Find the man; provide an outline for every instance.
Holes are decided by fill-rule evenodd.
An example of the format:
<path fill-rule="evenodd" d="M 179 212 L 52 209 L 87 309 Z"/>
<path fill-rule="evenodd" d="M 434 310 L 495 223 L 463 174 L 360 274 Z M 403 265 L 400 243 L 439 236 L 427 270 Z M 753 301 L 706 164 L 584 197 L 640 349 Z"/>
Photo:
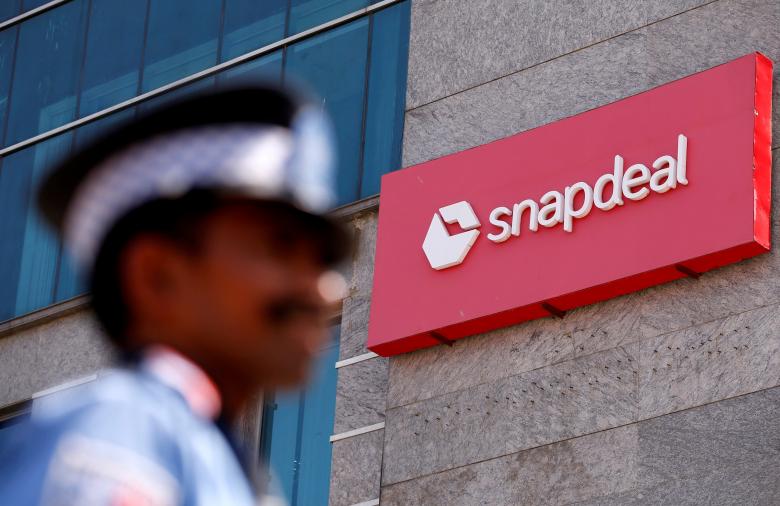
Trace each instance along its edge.
<path fill-rule="evenodd" d="M 54 396 L 35 408 L 25 434 L 0 457 L 0 504 L 91 505 L 254 505 L 255 492 L 242 468 L 241 453 L 224 429 L 260 390 L 299 385 L 305 379 L 309 363 L 326 336 L 328 312 L 341 284 L 331 269 L 348 254 L 350 242 L 343 228 L 320 214 L 330 205 L 331 144 L 326 121 L 316 107 L 296 93 L 267 87 L 228 90 L 193 98 L 165 107 L 100 139 L 54 169 L 44 182 L 38 198 L 41 210 L 91 281 L 92 306 L 106 333 L 122 353 L 126 364 L 91 384 Z"/>

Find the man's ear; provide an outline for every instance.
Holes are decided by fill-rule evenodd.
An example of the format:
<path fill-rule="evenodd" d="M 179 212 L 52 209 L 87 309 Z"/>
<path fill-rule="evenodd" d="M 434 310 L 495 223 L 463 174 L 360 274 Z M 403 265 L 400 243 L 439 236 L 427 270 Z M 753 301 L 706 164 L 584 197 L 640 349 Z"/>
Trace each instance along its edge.
<path fill-rule="evenodd" d="M 133 320 L 141 318 L 157 321 L 162 317 L 167 318 L 173 317 L 175 312 L 173 307 L 185 288 L 185 254 L 171 241 L 158 235 L 146 234 L 131 239 L 125 247 L 120 258 L 120 277 L 123 295 Z"/>

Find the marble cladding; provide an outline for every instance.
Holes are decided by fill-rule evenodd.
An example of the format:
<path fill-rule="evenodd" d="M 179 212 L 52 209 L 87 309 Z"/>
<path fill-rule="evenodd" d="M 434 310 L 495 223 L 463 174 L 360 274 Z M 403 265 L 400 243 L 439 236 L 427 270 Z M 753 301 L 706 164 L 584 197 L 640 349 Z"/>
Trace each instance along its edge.
<path fill-rule="evenodd" d="M 90 375 L 105 367 L 112 365 L 114 361 L 114 350 L 103 337 L 98 325 L 88 310 L 82 310 L 45 323 L 20 330 L 0 338 L 0 406 L 28 399 L 36 392 L 56 386 L 62 383 Z"/>
<path fill-rule="evenodd" d="M 609 349 L 518 374 L 493 380 L 387 410 L 383 483 L 389 484 L 611 428 L 780 385 L 780 304 L 773 304 L 658 336 L 638 340 Z M 472 374 L 463 368 L 460 374 Z M 488 370 L 492 364 L 482 364 Z"/>
<path fill-rule="evenodd" d="M 740 504 L 763 505 L 777 504 L 780 493 L 780 483 L 776 475 L 780 459 L 780 388 L 774 388 L 696 408 L 451 469 L 383 487 L 381 499 L 383 505 L 409 504 L 465 506 L 487 504 L 559 505 L 661 505 Z"/>
<path fill-rule="evenodd" d="M 329 506 L 349 506 L 379 498 L 382 455 L 383 430 L 375 431 L 337 441 L 332 444 L 331 476 Z"/>
<path fill-rule="evenodd" d="M 636 0 L 594 0 L 589 2 L 558 0 L 510 0 L 486 2 L 455 0 L 444 2 L 433 0 L 414 0 L 412 4 L 408 83 L 406 105 L 410 109 L 528 68 L 707 3 L 706 0 L 661 1 L 647 2 Z"/>

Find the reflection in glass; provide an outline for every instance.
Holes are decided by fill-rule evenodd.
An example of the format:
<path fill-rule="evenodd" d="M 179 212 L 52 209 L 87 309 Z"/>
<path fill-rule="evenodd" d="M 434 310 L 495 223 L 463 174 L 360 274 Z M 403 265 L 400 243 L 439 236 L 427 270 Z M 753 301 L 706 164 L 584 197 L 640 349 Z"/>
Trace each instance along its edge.
<path fill-rule="evenodd" d="M 339 205 L 355 200 L 358 195 L 360 168 L 361 134 L 363 118 L 363 101 L 365 86 L 368 20 L 364 18 L 339 28 L 331 30 L 289 47 L 287 51 L 286 75 L 298 78 L 312 86 L 322 100 L 322 104 L 333 120 L 338 143 L 337 200 Z"/>
<path fill-rule="evenodd" d="M 152 0 L 150 5 L 143 75 L 142 91 L 146 92 L 217 64 L 217 51 L 221 12 L 221 0 L 200 0 L 196 2 L 190 2 L 166 0 Z"/>
<path fill-rule="evenodd" d="M 291 0 L 290 22 L 289 34 L 292 35 L 340 17 L 367 6 L 367 0 Z"/>
<path fill-rule="evenodd" d="M 73 120 L 75 116 L 76 97 L 83 44 L 83 37 L 87 14 L 86 9 L 87 2 L 83 0 L 73 0 L 56 8 L 23 22 L 19 27 L 19 36 L 5 145 L 13 144 Z"/>
<path fill-rule="evenodd" d="M 321 351 L 314 366 L 313 374 L 305 390 L 301 391 L 278 393 L 266 402 L 264 407 L 262 432 L 263 438 L 261 451 L 264 464 L 269 466 L 278 481 L 283 493 L 292 506 L 328 503 L 331 454 L 331 446 L 329 439 L 334 423 L 337 371 L 334 366 L 339 354 L 340 327 L 335 327 L 332 331 L 330 344 Z"/>
<path fill-rule="evenodd" d="M 146 7 L 146 2 L 136 1 L 92 0 L 84 64 L 79 112 L 80 117 L 86 116 L 131 98 L 137 94 L 143 44 Z"/>
<path fill-rule="evenodd" d="M 225 61 L 249 52 L 284 38 L 285 20 L 288 0 L 264 0 L 259 2 L 255 0 L 227 0 L 225 6 L 222 50 L 220 60 Z"/>
<path fill-rule="evenodd" d="M 5 21 L 19 14 L 20 10 L 20 0 L 3 0 L 0 4 L 0 22 Z"/>
<path fill-rule="evenodd" d="M 11 79 L 15 44 L 17 28 L 13 27 L 0 32 L 0 139 L 4 137 L 5 119 L 8 108 L 9 96 L 11 85 Z"/>
<path fill-rule="evenodd" d="M 364 147 L 363 169 L 361 182 L 360 199 L 379 193 L 381 175 L 400 168 L 407 70 L 410 5 L 407 1 L 378 12 L 373 18 L 369 82 Z"/>
<path fill-rule="evenodd" d="M 34 202 L 35 188 L 47 170 L 69 153 L 73 134 L 69 132 L 9 155 L 3 159 L 0 174 L 0 238 L 0 280 L 0 321 L 16 315 L 25 313 L 52 303 L 55 289 L 56 272 L 60 247 L 57 240 L 36 211 Z"/>
<path fill-rule="evenodd" d="M 218 83 L 221 85 L 225 84 L 230 85 L 239 84 L 244 81 L 250 81 L 255 80 L 262 81 L 266 80 L 277 83 L 281 80 L 282 70 L 282 60 L 283 50 L 277 50 L 277 51 L 256 59 L 247 62 L 230 69 L 222 73 L 218 77 Z"/>

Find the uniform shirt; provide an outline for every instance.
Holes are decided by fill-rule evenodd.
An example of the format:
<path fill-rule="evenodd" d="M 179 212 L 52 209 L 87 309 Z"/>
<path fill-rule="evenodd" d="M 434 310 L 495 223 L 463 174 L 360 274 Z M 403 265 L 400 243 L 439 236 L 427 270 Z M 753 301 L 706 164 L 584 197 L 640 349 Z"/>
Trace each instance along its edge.
<path fill-rule="evenodd" d="M 0 449 L 0 505 L 110 505 L 114 506 L 223 505 L 241 506 L 258 504 L 244 472 L 227 438 L 213 422 L 220 411 L 220 396 L 209 378 L 196 366 L 172 350 L 157 347 L 146 355 L 137 367 L 113 370 L 96 381 L 36 401 L 30 419 L 20 431 L 20 435 Z"/>

